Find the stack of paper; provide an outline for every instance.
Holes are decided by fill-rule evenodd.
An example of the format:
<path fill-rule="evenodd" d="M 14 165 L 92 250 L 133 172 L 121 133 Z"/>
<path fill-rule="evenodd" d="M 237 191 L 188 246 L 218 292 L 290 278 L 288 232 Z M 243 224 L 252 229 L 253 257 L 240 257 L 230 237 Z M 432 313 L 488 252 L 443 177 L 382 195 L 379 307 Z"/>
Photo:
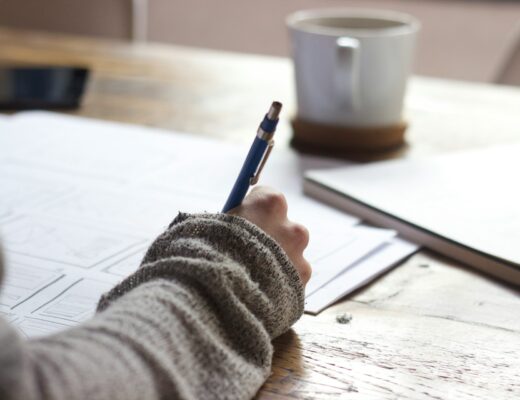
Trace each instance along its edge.
<path fill-rule="evenodd" d="M 189 135 L 39 112 L 0 119 L 0 231 L 6 257 L 7 273 L 0 297 L 0 312 L 27 336 L 41 335 L 79 323 L 92 315 L 100 295 L 137 268 L 148 245 L 179 212 L 220 211 L 249 148 Z M 358 219 L 302 196 L 302 175 L 307 168 L 331 167 L 331 161 L 302 157 L 289 150 L 275 149 L 263 173 L 261 183 L 277 188 L 287 194 L 290 218 L 307 226 L 312 236 L 305 255 L 313 266 L 314 274 L 307 288 L 306 311 L 315 313 L 383 272 L 416 250 L 416 246 L 396 238 L 394 231 L 361 226 Z"/>

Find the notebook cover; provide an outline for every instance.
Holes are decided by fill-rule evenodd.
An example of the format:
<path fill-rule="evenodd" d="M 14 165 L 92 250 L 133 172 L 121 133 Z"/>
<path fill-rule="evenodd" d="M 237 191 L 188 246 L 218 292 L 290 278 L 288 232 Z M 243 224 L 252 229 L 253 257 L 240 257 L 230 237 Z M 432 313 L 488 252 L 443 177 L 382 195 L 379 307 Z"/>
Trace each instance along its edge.
<path fill-rule="evenodd" d="M 336 169 L 310 171 L 306 174 L 304 189 L 307 194 L 357 215 L 373 223 L 397 230 L 405 237 L 516 285 L 520 285 L 520 144 L 510 145 L 425 158 L 382 162 L 364 166 L 341 167 Z"/>

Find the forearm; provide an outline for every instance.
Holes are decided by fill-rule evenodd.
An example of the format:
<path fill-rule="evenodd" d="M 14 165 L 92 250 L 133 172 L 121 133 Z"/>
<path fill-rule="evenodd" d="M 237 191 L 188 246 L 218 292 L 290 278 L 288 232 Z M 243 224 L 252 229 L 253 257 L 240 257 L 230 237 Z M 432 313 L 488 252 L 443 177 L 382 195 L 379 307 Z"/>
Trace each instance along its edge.
<path fill-rule="evenodd" d="M 296 272 L 279 247 L 259 230 L 241 219 L 227 216 L 200 216 L 190 218 L 180 217 L 170 230 L 161 236 L 150 249 L 140 270 L 105 296 L 100 303 L 100 313 L 83 326 L 20 346 L 24 386 L 21 393 L 48 399 L 109 399 L 210 398 L 251 398 L 269 374 L 272 354 L 271 339 L 286 330 L 301 314 L 303 307 L 303 289 Z"/>

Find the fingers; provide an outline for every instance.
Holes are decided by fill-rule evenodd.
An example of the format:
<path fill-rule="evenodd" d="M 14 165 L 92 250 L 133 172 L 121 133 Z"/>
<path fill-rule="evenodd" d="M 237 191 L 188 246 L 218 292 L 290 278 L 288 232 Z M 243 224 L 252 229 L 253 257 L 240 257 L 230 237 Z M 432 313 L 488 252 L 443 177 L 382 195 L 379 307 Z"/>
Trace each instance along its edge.
<path fill-rule="evenodd" d="M 252 190 L 239 207 L 229 211 L 230 214 L 241 216 L 247 219 L 258 226 L 277 241 L 284 250 L 296 268 L 304 284 L 306 284 L 310 278 L 311 272 L 311 268 L 308 262 L 304 259 L 303 253 L 309 242 L 309 232 L 303 225 L 289 221 L 287 216 L 288 206 L 284 195 L 271 188 L 263 186 L 258 186 Z"/>
<path fill-rule="evenodd" d="M 282 221 L 286 219 L 288 206 L 285 197 L 282 193 L 278 192 L 271 188 L 263 186 L 259 186 L 254 188 L 245 198 L 241 205 L 227 212 L 230 214 L 241 216 L 260 226 L 263 225 L 258 222 L 270 223 L 277 220 Z"/>
<path fill-rule="evenodd" d="M 306 227 L 300 224 L 289 221 L 287 236 L 290 238 L 291 246 L 295 248 L 295 250 L 302 252 L 305 250 L 308 245 L 309 241 L 309 233 Z"/>
<path fill-rule="evenodd" d="M 244 202 L 263 214 L 267 214 L 273 217 L 287 218 L 288 205 L 285 197 L 282 193 L 278 192 L 271 188 L 263 186 L 255 187 L 246 198 Z"/>
<path fill-rule="evenodd" d="M 309 242 L 309 235 L 308 231 L 304 226 L 287 220 L 287 223 L 281 228 L 281 232 L 278 236 L 278 241 L 297 270 L 304 286 L 308 282 L 311 276 L 312 270 L 310 265 L 303 255 L 303 253 Z"/>
<path fill-rule="evenodd" d="M 273 227 L 277 232 L 283 246 L 296 251 L 303 252 L 307 246 L 309 241 L 309 232 L 303 225 L 289 221 L 287 217 L 288 207 L 287 202 L 283 194 L 267 187 L 260 186 L 253 189 L 248 197 L 246 198 L 245 205 L 256 211 L 265 218 L 263 222 L 268 225 L 274 225 Z"/>
<path fill-rule="evenodd" d="M 295 266 L 299 274 L 304 286 L 307 284 L 311 277 L 312 273 L 312 269 L 308 261 L 302 256 L 301 259 L 293 261 L 293 263 Z"/>

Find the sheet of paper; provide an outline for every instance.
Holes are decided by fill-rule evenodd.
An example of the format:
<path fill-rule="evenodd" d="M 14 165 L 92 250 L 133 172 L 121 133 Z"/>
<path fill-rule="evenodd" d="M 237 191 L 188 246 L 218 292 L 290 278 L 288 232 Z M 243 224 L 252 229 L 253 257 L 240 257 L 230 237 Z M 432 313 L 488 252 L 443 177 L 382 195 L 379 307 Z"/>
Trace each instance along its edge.
<path fill-rule="evenodd" d="M 75 323 L 81 322 L 89 317 L 94 313 L 97 302 L 102 294 L 107 291 L 113 286 L 110 283 L 88 279 L 80 279 L 68 288 L 56 298 L 39 308 L 34 313 L 36 317 L 60 320 Z"/>
<path fill-rule="evenodd" d="M 221 209 L 248 149 L 247 145 L 236 145 L 190 135 L 32 111 L 0 120 L 0 235 L 6 258 L 7 274 L 0 296 L 0 313 L 28 337 L 43 335 L 78 324 L 92 315 L 100 295 L 137 269 L 151 241 L 171 222 L 178 212 L 216 212 Z M 337 161 L 301 156 L 291 150 L 276 149 L 262 174 L 261 182 L 284 191 L 288 200 L 290 218 L 305 225 L 311 233 L 311 241 L 305 254 L 314 266 L 314 274 L 306 292 L 312 299 L 359 263 L 359 259 L 372 258 L 396 233 L 392 231 L 361 226 L 359 219 L 302 196 L 302 175 L 307 169 L 343 165 Z M 348 290 L 347 286 L 334 288 L 336 298 Z"/>
<path fill-rule="evenodd" d="M 50 285 L 62 277 L 62 273 L 56 270 L 49 270 L 44 268 L 21 264 L 22 263 L 12 263 L 6 272 L 5 280 L 2 289 L 2 295 L 0 299 L 0 304 L 12 308 L 16 307 L 28 299 L 39 291 Z"/>
<path fill-rule="evenodd" d="M 19 318 L 14 319 L 14 324 L 24 336 L 29 337 L 41 336 L 59 330 L 76 325 L 87 319 L 94 314 L 97 303 L 101 295 L 112 288 L 116 280 L 107 280 L 106 277 L 84 278 L 75 276 L 59 281 L 60 284 L 49 288 L 47 295 L 19 309 L 13 309 Z"/>
<path fill-rule="evenodd" d="M 131 274 L 137 270 L 146 252 L 147 246 L 136 251 L 130 255 L 123 258 L 117 261 L 113 264 L 108 267 L 105 271 L 108 273 L 116 275 L 116 276 L 125 277 Z"/>
<path fill-rule="evenodd" d="M 317 314 L 329 305 L 332 304 L 346 295 L 354 291 L 388 270 L 400 261 L 409 256 L 418 250 L 418 246 L 414 244 L 399 238 L 394 238 L 386 243 L 374 253 L 366 257 L 362 258 L 312 294 L 306 297 L 305 304 L 305 311 L 310 313 Z"/>
<path fill-rule="evenodd" d="M 109 231 L 101 229 L 94 225 L 84 225 L 56 219 L 30 215 L 25 215 L 4 225 L 2 229 L 4 238 L 3 243 L 4 247 L 7 252 L 26 255 L 37 259 L 84 268 L 92 268 L 109 258 L 146 241 L 145 238 L 132 235 L 122 231 Z"/>
<path fill-rule="evenodd" d="M 73 186 L 63 182 L 50 179 L 44 174 L 39 173 L 33 169 L 28 171 L 18 167 L 8 162 L 0 163 L 0 186 L 2 189 L 2 193 L 0 197 L 0 222 L 26 209 L 31 210 L 73 190 Z"/>
<path fill-rule="evenodd" d="M 396 235 L 395 231 L 357 226 L 352 228 L 350 232 L 345 235 L 345 240 L 343 243 L 339 242 L 337 237 L 325 236 L 318 238 L 318 248 L 310 247 L 311 251 L 319 251 L 314 255 L 306 256 L 313 267 L 313 273 L 306 287 L 306 296 L 311 295 L 351 266 L 356 262 L 364 257 L 377 251 L 381 247 L 390 239 Z"/>

